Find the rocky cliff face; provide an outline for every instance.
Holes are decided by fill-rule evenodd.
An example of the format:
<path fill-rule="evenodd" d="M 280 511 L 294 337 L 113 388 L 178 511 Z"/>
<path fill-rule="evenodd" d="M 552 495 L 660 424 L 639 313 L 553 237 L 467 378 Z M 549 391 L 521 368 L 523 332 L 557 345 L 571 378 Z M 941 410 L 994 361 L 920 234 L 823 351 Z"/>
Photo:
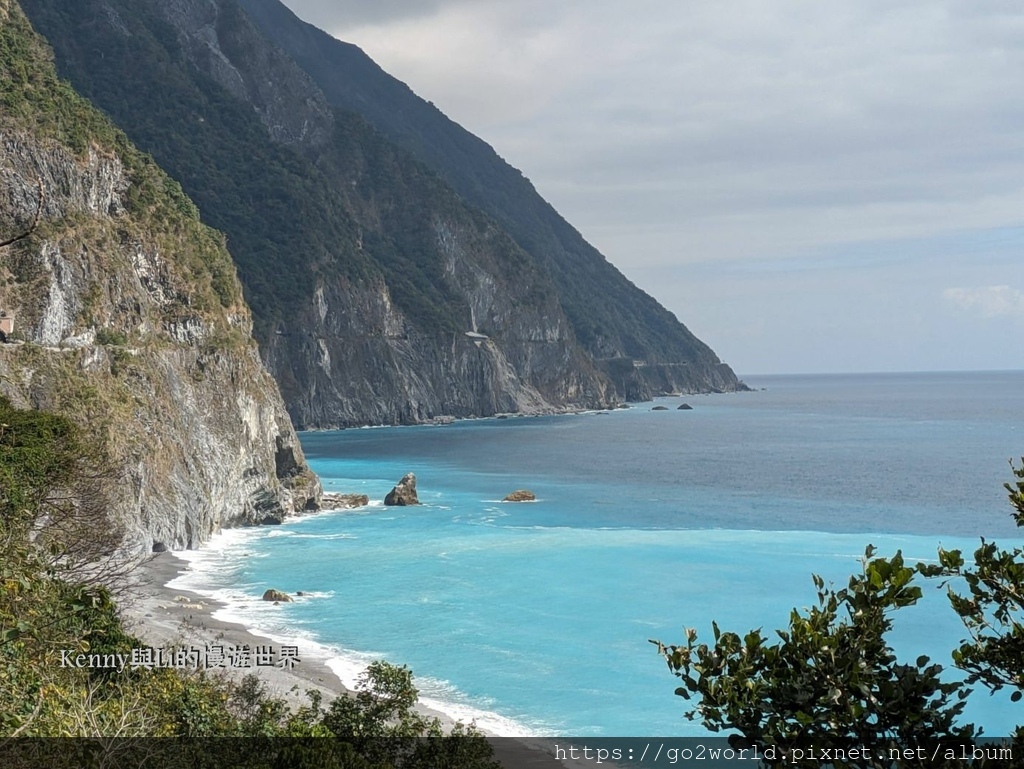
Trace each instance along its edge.
<path fill-rule="evenodd" d="M 494 337 L 474 330 L 470 322 L 446 335 L 424 334 L 396 307 L 384 282 L 355 284 L 342 280 L 320 285 L 305 313 L 273 338 L 267 346 L 268 365 L 281 376 L 281 387 L 300 426 L 418 423 L 442 416 L 463 417 L 488 416 L 500 413 L 542 413 L 569 404 L 596 404 L 608 401 L 604 381 L 566 339 L 558 320 L 517 315 L 514 323 L 477 325 L 484 329 L 501 329 Z M 500 309 L 481 300 L 482 318 L 492 322 Z"/>
<path fill-rule="evenodd" d="M 440 176 L 463 199 L 492 217 L 548 275 L 579 345 L 602 371 L 608 374 L 620 397 L 643 400 L 664 392 L 745 389 L 730 369 L 670 312 L 628 280 L 548 204 L 520 171 L 507 163 L 484 141 L 461 127 L 403 83 L 386 73 L 358 47 L 338 40 L 297 18 L 280 0 L 236 0 L 254 25 L 310 76 L 334 110 L 356 113 Z"/>
<path fill-rule="evenodd" d="M 335 116 L 314 81 L 277 47 L 271 44 L 234 1 L 186 0 L 146 2 L 174 30 L 186 59 L 253 110 L 270 138 L 311 158 L 332 184 L 344 190 L 340 213 L 355 226 L 355 237 L 347 244 L 334 243 L 330 261 L 373 260 L 371 274 L 349 279 L 337 265 L 323 264 L 308 296 L 262 340 L 265 358 L 281 387 L 293 418 L 301 428 L 421 422 L 441 416 L 468 417 L 510 412 L 531 413 L 608 404 L 611 395 L 606 379 L 576 345 L 574 335 L 547 280 L 503 231 L 466 209 L 445 186 L 400 166 L 419 166 L 348 115 Z M 444 318 L 425 316 L 411 301 L 396 300 L 388 283 L 429 282 L 444 304 Z M 390 250 L 407 250 L 412 243 L 419 248 L 417 269 L 433 262 L 433 274 L 416 275 L 404 265 L 393 266 Z M 412 200 L 394 200 L 396 185 Z"/>
<path fill-rule="evenodd" d="M 660 391 L 735 390 L 736 376 L 668 313 L 627 281 L 581 240 L 561 242 L 543 218 L 519 223 L 519 235 L 498 214 L 523 208 L 519 190 L 484 168 L 469 187 L 500 183 L 490 215 L 481 212 L 465 190 L 455 193 L 436 166 L 433 170 L 367 123 L 389 106 L 392 88 L 361 84 L 357 99 L 384 98 L 364 119 L 339 106 L 336 92 L 295 54 L 270 41 L 267 18 L 255 17 L 255 3 L 232 0 L 22 0 L 28 13 L 54 47 L 61 71 L 179 181 L 198 204 L 206 221 L 226 233 L 250 304 L 263 357 L 279 385 L 295 424 L 305 428 L 415 422 L 442 415 L 463 416 L 604 406 L 627 397 L 646 398 Z M 339 68 L 332 83 L 349 75 Z"/>
<path fill-rule="evenodd" d="M 126 531 L 126 548 L 146 552 L 159 542 L 172 549 L 197 546 L 221 527 L 257 523 L 317 505 L 320 484 L 309 471 L 275 384 L 264 369 L 251 336 L 252 322 L 221 237 L 200 224 L 196 211 L 181 190 L 85 102 L 58 81 L 42 44 L 33 34 L 16 3 L 0 0 L 0 96 L 6 109 L 0 110 L 0 241 L 27 234 L 0 250 L 0 309 L 13 316 L 14 330 L 0 346 L 0 392 L 18 405 L 58 410 L 78 420 L 112 461 L 116 471 L 116 516 Z"/>

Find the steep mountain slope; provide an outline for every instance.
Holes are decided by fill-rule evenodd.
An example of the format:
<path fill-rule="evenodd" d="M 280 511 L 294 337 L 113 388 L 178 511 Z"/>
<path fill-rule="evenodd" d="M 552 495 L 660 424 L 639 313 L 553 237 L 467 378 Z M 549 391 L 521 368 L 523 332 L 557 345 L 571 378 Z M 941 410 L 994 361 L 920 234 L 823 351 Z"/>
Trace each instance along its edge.
<path fill-rule="evenodd" d="M 304 428 L 421 421 L 441 415 L 466 416 L 607 404 L 623 396 L 644 397 L 657 390 L 734 389 L 736 376 L 667 313 L 597 256 L 566 262 L 530 254 L 496 220 L 467 205 L 440 177 L 353 113 L 335 108 L 311 77 L 259 30 L 235 0 L 85 0 L 71 4 L 50 0 L 25 0 L 25 9 L 54 46 L 60 70 L 184 185 L 209 223 L 226 232 L 251 307 L 263 356 L 278 382 L 294 421 Z M 629 318 L 630 334 L 595 335 L 588 322 L 567 318 L 566 308 L 587 308 L 594 323 L 616 322 L 622 304 L 598 284 L 614 277 L 647 303 Z M 650 345 L 666 322 L 685 343 L 656 354 Z"/>
<path fill-rule="evenodd" d="M 686 364 L 682 367 L 659 366 L 636 372 L 638 390 L 662 391 L 676 389 L 733 389 L 738 385 L 731 371 L 671 313 L 629 281 L 550 206 L 520 172 L 501 159 L 489 145 L 454 122 L 379 67 L 356 46 L 339 41 L 296 17 L 278 0 L 238 0 L 260 28 L 312 77 L 333 106 L 360 114 L 392 140 L 406 148 L 444 178 L 461 196 L 495 218 L 529 254 L 551 272 L 564 308 L 576 334 L 595 359 L 616 361 L 606 368 L 611 373 L 621 372 L 622 357 L 652 364 Z"/>
<path fill-rule="evenodd" d="M 13 326 L 0 342 L 0 393 L 16 405 L 61 411 L 83 425 L 113 469 L 110 500 L 127 549 L 141 553 L 160 543 L 170 548 L 195 547 L 222 526 L 256 523 L 317 504 L 320 484 L 308 470 L 275 384 L 262 366 L 251 332 L 251 318 L 221 235 L 201 225 L 194 205 L 173 182 L 88 103 L 57 78 L 50 55 L 14 0 L 0 0 L 0 243 L 0 308 Z"/>
<path fill-rule="evenodd" d="M 71 4 L 45 0 L 27 0 L 26 9 L 53 44 L 62 70 L 183 184 L 210 223 L 226 232 L 257 322 L 257 337 L 296 422 L 304 428 L 421 421 L 440 415 L 465 416 L 602 404 L 609 400 L 607 382 L 576 344 L 549 279 L 493 221 L 468 207 L 437 177 L 352 114 L 335 114 L 310 79 L 254 28 L 233 0 L 141 0 L 92 0 Z"/>

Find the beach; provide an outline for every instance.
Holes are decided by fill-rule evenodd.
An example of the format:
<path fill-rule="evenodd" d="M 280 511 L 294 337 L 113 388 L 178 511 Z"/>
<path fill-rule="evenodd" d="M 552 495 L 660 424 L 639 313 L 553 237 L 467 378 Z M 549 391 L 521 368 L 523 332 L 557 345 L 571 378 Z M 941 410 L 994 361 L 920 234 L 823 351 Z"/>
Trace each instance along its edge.
<path fill-rule="evenodd" d="M 258 647 L 278 646 L 267 637 L 254 634 L 241 625 L 217 619 L 213 615 L 223 604 L 190 591 L 171 588 L 166 586 L 184 572 L 188 565 L 170 552 L 156 554 L 142 564 L 135 572 L 136 585 L 120 603 L 126 628 L 151 648 L 194 648 L 202 650 L 219 646 L 240 648 L 246 646 L 254 650 Z M 305 692 L 311 689 L 320 690 L 326 703 L 348 691 L 323 663 L 304 658 L 304 650 L 300 642 L 296 664 L 287 666 L 265 665 L 246 667 L 219 666 L 208 668 L 213 672 L 219 671 L 237 680 L 249 673 L 255 673 L 265 684 L 269 695 L 286 700 L 293 709 L 309 702 Z"/>
<path fill-rule="evenodd" d="M 247 647 L 254 652 L 253 664 L 247 667 L 223 666 L 210 667 L 209 671 L 239 680 L 247 674 L 256 674 L 265 685 L 269 695 L 286 701 L 292 710 L 308 704 L 307 690 L 319 690 L 326 705 L 336 697 L 352 694 L 327 666 L 321 650 L 297 638 L 288 645 L 297 647 L 296 662 L 281 664 L 281 653 L 285 644 L 252 632 L 240 624 L 218 619 L 213 615 L 225 605 L 194 592 L 167 586 L 187 570 L 188 564 L 169 551 L 151 556 L 136 569 L 132 587 L 118 598 L 126 629 L 153 650 L 197 649 L 201 652 L 198 657 L 190 658 L 186 668 L 204 667 L 207 650 L 222 647 L 226 649 Z M 509 769 L 531 769 L 562 768 L 566 764 L 556 761 L 544 747 L 527 739 L 496 738 L 489 739 L 501 764 Z M 417 707 L 424 716 L 439 718 L 446 732 L 456 723 L 443 713 L 423 707 Z M 273 650 L 265 662 L 277 657 L 275 664 L 255 664 L 255 649 Z"/>

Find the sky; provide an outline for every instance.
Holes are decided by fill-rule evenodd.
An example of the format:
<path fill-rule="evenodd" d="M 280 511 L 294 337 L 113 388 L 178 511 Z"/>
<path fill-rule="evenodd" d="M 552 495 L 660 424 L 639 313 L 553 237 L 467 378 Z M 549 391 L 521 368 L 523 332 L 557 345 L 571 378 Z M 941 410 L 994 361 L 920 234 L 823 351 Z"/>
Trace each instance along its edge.
<path fill-rule="evenodd" d="M 1024 4 L 1010 0 L 558 0 L 283 0 L 300 17 L 367 52 L 379 65 L 485 141 L 529 178 L 543 196 L 626 276 L 660 301 L 740 374 L 1024 369 Z"/>

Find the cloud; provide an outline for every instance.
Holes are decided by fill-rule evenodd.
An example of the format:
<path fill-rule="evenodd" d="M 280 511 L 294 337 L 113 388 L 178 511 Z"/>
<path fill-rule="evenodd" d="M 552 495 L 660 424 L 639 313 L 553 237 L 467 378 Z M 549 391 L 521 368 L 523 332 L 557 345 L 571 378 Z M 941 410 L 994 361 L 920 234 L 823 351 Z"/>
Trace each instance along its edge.
<path fill-rule="evenodd" d="M 381 0 L 284 0 L 299 14 L 338 37 L 359 45 L 384 68 L 487 142 L 531 180 L 544 197 L 614 264 L 715 345 L 720 332 L 730 364 L 776 370 L 821 370 L 823 353 L 800 329 L 821 323 L 821 295 L 846 297 L 853 320 L 826 336 L 831 349 L 864 351 L 864 360 L 844 361 L 845 369 L 928 368 L 1001 367 L 1012 323 L 964 324 L 950 308 L 990 318 L 1023 317 L 1024 264 L 1018 259 L 1024 237 L 1024 102 L 1011 96 L 1024 92 L 1024 5 L 1017 0 L 772 0 L 634 0 Z M 871 317 L 882 317 L 893 333 L 872 333 Z"/>
<path fill-rule="evenodd" d="M 982 318 L 991 318 L 1013 316 L 1024 316 L 1024 292 L 1006 285 L 998 285 L 978 288 L 947 288 L 943 293 L 944 298 L 962 310 L 979 314 Z"/>
<path fill-rule="evenodd" d="M 966 0 L 866 0 L 861 3 L 741 0 L 641 0 L 628 4 L 612 0 L 429 0 L 370 3 L 287 0 L 294 10 L 363 48 L 384 67 L 491 144 L 526 175 L 584 235 L 593 237 L 614 262 L 633 257 L 635 238 L 643 238 L 645 264 L 773 255 L 823 244 L 930 235 L 936 231 L 1008 226 L 1024 220 L 1024 102 L 1007 97 L 1024 89 L 1024 5 L 1008 2 L 973 3 Z"/>

